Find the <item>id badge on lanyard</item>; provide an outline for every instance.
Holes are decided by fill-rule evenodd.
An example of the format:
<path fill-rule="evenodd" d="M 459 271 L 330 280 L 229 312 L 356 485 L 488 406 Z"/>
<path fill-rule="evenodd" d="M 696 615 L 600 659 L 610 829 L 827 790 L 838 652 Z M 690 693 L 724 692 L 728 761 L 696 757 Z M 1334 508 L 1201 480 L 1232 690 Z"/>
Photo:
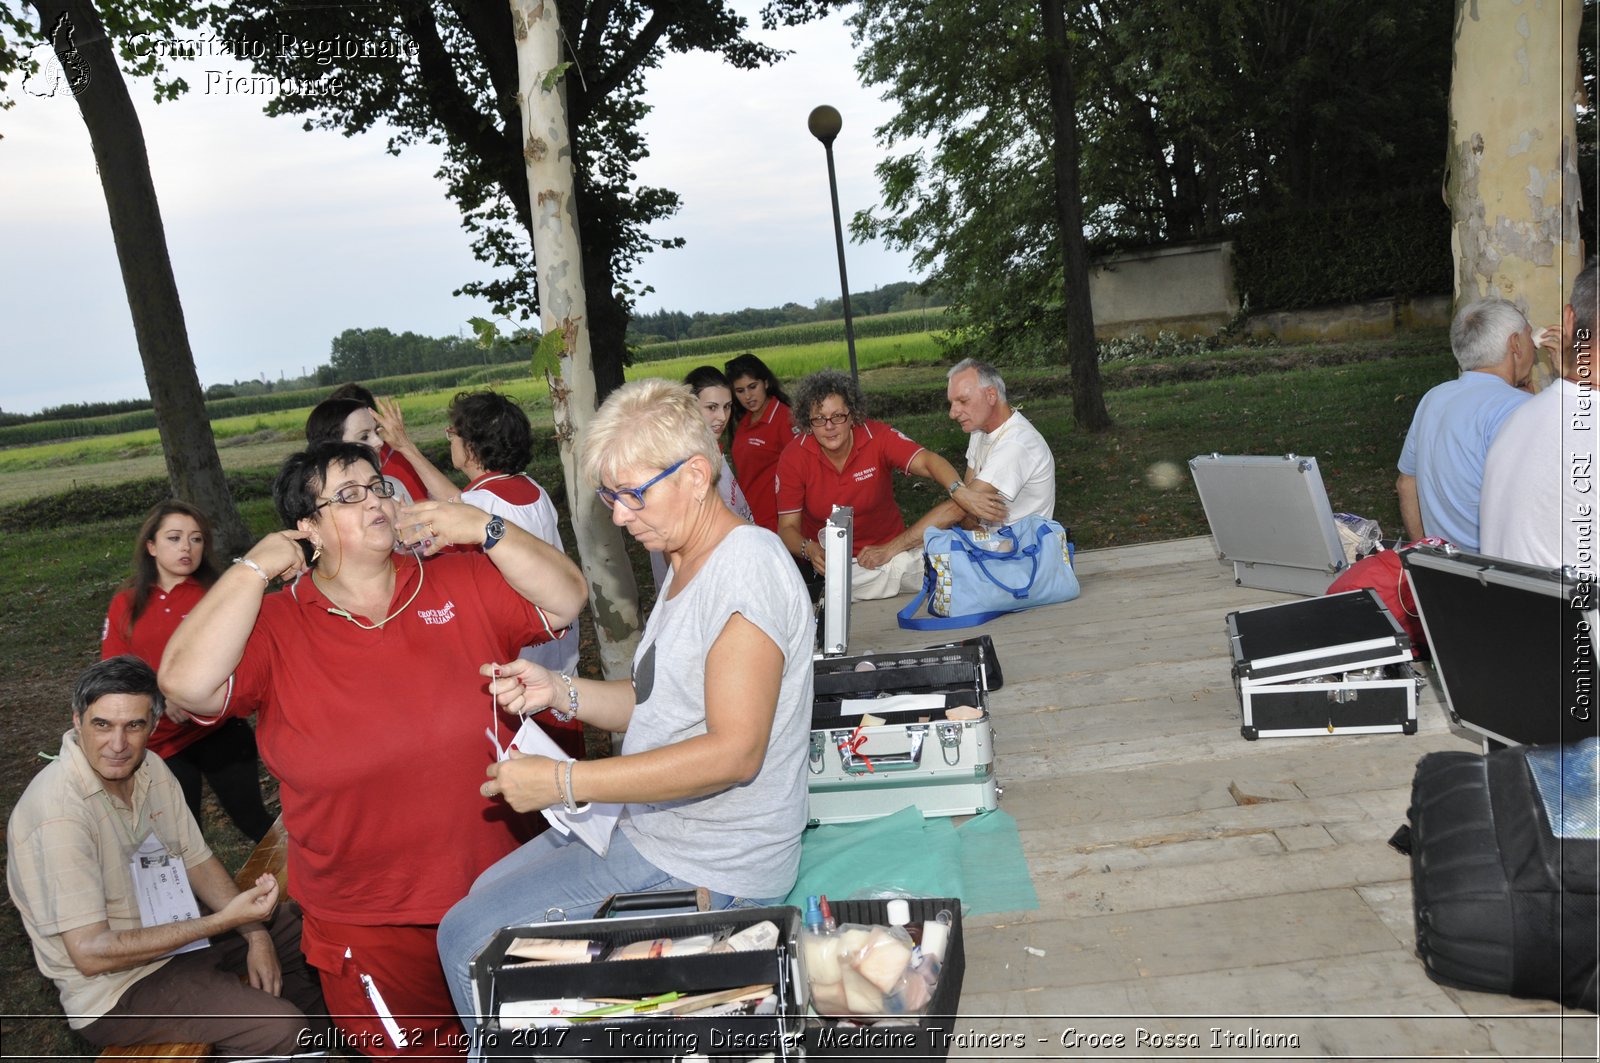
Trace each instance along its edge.
<path fill-rule="evenodd" d="M 154 831 L 147 833 L 130 859 L 130 865 L 142 926 L 149 927 L 200 917 L 200 912 L 189 882 L 186 869 L 181 859 L 169 853 Z M 207 947 L 210 943 L 204 937 L 166 953 L 172 956 Z"/>

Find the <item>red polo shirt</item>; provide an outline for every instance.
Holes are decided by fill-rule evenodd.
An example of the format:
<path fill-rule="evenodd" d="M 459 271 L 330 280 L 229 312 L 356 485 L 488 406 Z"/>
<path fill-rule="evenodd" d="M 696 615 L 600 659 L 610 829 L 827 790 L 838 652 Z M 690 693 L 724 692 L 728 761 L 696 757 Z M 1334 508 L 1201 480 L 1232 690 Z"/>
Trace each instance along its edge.
<path fill-rule="evenodd" d="M 282 592 L 266 596 L 234 677 L 227 711 L 233 715 L 258 710 L 258 741 L 262 757 L 279 782 L 287 832 L 290 892 L 309 914 L 330 921 L 363 925 L 434 924 L 468 890 L 478 874 L 518 845 L 509 825 L 517 813 L 477 792 L 495 752 L 484 732 L 493 720 L 486 680 L 477 671 L 482 662 L 513 660 L 522 646 L 552 637 L 544 613 L 515 592 L 483 553 L 438 554 L 421 566 L 412 556 L 397 556 L 396 590 L 390 608 L 400 612 L 379 630 L 364 630 L 341 615 L 309 575 Z"/>
<path fill-rule="evenodd" d="M 737 422 L 732 449 L 732 458 L 739 485 L 743 490 L 755 523 L 772 531 L 777 530 L 776 476 L 780 454 L 795 439 L 790 408 L 774 398 L 770 400 L 761 415 L 746 414 Z"/>
<path fill-rule="evenodd" d="M 153 668 L 158 668 L 166 645 L 179 624 L 205 594 L 206 589 L 191 577 L 187 577 L 166 593 L 157 586 L 152 587 L 143 613 L 134 625 L 130 636 L 127 629 L 132 607 L 132 589 L 120 590 L 110 603 L 103 628 L 101 654 L 103 659 L 125 654 L 137 656 Z M 208 733 L 208 725 L 201 723 L 174 723 L 167 715 L 159 719 L 146 748 L 163 757 L 180 751 Z"/>
<path fill-rule="evenodd" d="M 892 469 L 904 473 L 923 447 L 886 424 L 870 420 L 853 428 L 853 442 L 843 470 L 836 469 L 813 435 L 804 435 L 784 451 L 778 463 L 777 509 L 780 514 L 800 511 L 804 536 L 814 539 L 835 505 L 854 507 L 854 553 L 859 553 L 862 548 L 888 542 L 906 528 L 892 489 Z"/>
<path fill-rule="evenodd" d="M 413 465 L 406 457 L 385 442 L 380 449 L 380 474 L 392 477 L 400 482 L 407 490 L 414 501 L 427 501 L 430 497 Z"/>

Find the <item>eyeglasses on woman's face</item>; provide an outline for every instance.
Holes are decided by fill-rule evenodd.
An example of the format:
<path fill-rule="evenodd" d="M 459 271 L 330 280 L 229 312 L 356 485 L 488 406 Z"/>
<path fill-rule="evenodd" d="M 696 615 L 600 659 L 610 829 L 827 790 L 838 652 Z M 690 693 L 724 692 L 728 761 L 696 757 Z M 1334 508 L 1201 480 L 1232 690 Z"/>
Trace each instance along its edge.
<path fill-rule="evenodd" d="M 316 509 L 321 509 L 331 504 L 352 505 L 365 501 L 370 493 L 384 499 L 393 498 L 396 493 L 395 484 L 387 480 L 378 479 L 366 484 L 353 484 L 342 487 L 330 497 L 322 500 Z"/>
<path fill-rule="evenodd" d="M 597 496 L 610 508 L 620 501 L 628 510 L 641 511 L 645 504 L 644 493 L 652 486 L 678 470 L 689 459 L 685 458 L 675 463 L 637 488 L 624 488 L 612 489 L 604 487 L 596 488 Z"/>
<path fill-rule="evenodd" d="M 850 418 L 850 414 L 846 412 L 838 412 L 827 416 L 813 416 L 808 418 L 810 425 L 815 428 L 819 428 L 831 425 L 836 426 L 844 425 Z"/>

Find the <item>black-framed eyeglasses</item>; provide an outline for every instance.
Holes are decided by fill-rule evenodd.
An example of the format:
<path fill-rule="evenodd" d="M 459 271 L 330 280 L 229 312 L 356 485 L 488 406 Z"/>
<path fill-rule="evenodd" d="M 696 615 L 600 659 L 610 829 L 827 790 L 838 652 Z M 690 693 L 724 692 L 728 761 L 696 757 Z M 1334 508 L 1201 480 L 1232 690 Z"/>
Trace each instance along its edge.
<path fill-rule="evenodd" d="M 809 424 L 816 429 L 829 425 L 838 426 L 847 422 L 851 415 L 847 412 L 839 412 L 828 416 L 813 416 L 808 418 Z"/>
<path fill-rule="evenodd" d="M 625 508 L 635 511 L 641 510 L 645 505 L 644 492 L 652 486 L 678 470 L 689 458 L 685 458 L 678 461 L 637 488 L 620 488 L 615 490 L 604 487 L 596 488 L 597 497 L 609 507 L 613 507 L 618 501 L 622 502 Z"/>
<path fill-rule="evenodd" d="M 396 493 L 396 484 L 384 479 L 379 479 L 367 484 L 352 484 L 341 488 L 330 497 L 322 500 L 316 508 L 319 510 L 331 504 L 353 505 L 365 501 L 369 493 L 385 499 L 394 497 Z"/>

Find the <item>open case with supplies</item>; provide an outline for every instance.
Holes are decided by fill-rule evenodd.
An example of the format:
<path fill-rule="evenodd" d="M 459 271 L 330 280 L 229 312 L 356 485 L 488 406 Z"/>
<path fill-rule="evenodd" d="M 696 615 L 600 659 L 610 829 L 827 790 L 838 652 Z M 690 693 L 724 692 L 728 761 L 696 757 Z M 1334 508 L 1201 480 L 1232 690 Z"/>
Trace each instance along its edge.
<path fill-rule="evenodd" d="M 1233 677 L 1242 712 L 1241 734 L 1246 738 L 1391 732 L 1416 733 L 1420 678 L 1412 667 L 1411 641 L 1371 588 L 1234 612 L 1227 615 Z"/>
<path fill-rule="evenodd" d="M 1506 745 L 1566 743 L 1597 735 L 1596 651 L 1597 617 L 1594 580 L 1581 578 L 1574 570 L 1552 570 L 1466 553 L 1450 546 L 1420 546 L 1400 551 L 1452 721 L 1484 739 Z"/>
<path fill-rule="evenodd" d="M 486 1058 L 552 1058 L 659 1059 L 689 1056 L 797 1058 L 806 1006 L 806 985 L 796 943 L 802 915 L 795 907 L 772 907 L 543 923 L 501 929 L 471 966 L 480 1011 L 487 1017 L 478 1041 Z M 776 941 L 747 951 L 674 955 L 655 944 L 664 938 L 679 942 L 708 935 L 721 939 L 765 922 L 776 925 Z M 533 1017 L 543 1001 L 640 1001 L 678 993 L 678 997 L 653 1007 L 623 1010 L 577 1023 Z M 595 957 L 585 962 L 533 963 L 507 952 L 528 939 L 582 943 L 581 954 Z M 715 1000 L 761 985 L 772 987 L 764 1000 Z M 672 1013 L 701 1001 L 711 1010 L 685 1014 Z M 639 958 L 607 958 L 629 947 L 644 954 Z"/>
<path fill-rule="evenodd" d="M 806 1025 L 805 1038 L 808 1056 L 832 1058 L 890 1057 L 944 1059 L 954 1043 L 967 1050 L 1021 1046 L 994 1044 L 992 1037 L 974 1044 L 979 1037 L 957 1026 L 956 1018 L 964 977 L 965 962 L 960 899 L 908 898 L 911 919 L 918 924 L 935 918 L 943 911 L 953 916 L 937 983 L 926 1010 L 913 1021 L 904 1018 L 888 1023 L 842 1021 L 812 1015 Z M 833 914 L 840 924 L 884 925 L 888 922 L 887 900 L 843 900 L 831 902 Z M 994 1052 L 992 1058 L 1001 1058 L 1010 1053 Z"/>
<path fill-rule="evenodd" d="M 994 757 L 988 699 L 992 641 L 984 638 L 919 650 L 817 659 L 814 663 L 814 704 L 808 763 L 809 821 L 814 824 L 870 820 L 914 805 L 927 816 L 967 815 L 995 809 L 1001 792 L 993 768 Z M 863 725 L 864 713 L 884 722 Z"/>

